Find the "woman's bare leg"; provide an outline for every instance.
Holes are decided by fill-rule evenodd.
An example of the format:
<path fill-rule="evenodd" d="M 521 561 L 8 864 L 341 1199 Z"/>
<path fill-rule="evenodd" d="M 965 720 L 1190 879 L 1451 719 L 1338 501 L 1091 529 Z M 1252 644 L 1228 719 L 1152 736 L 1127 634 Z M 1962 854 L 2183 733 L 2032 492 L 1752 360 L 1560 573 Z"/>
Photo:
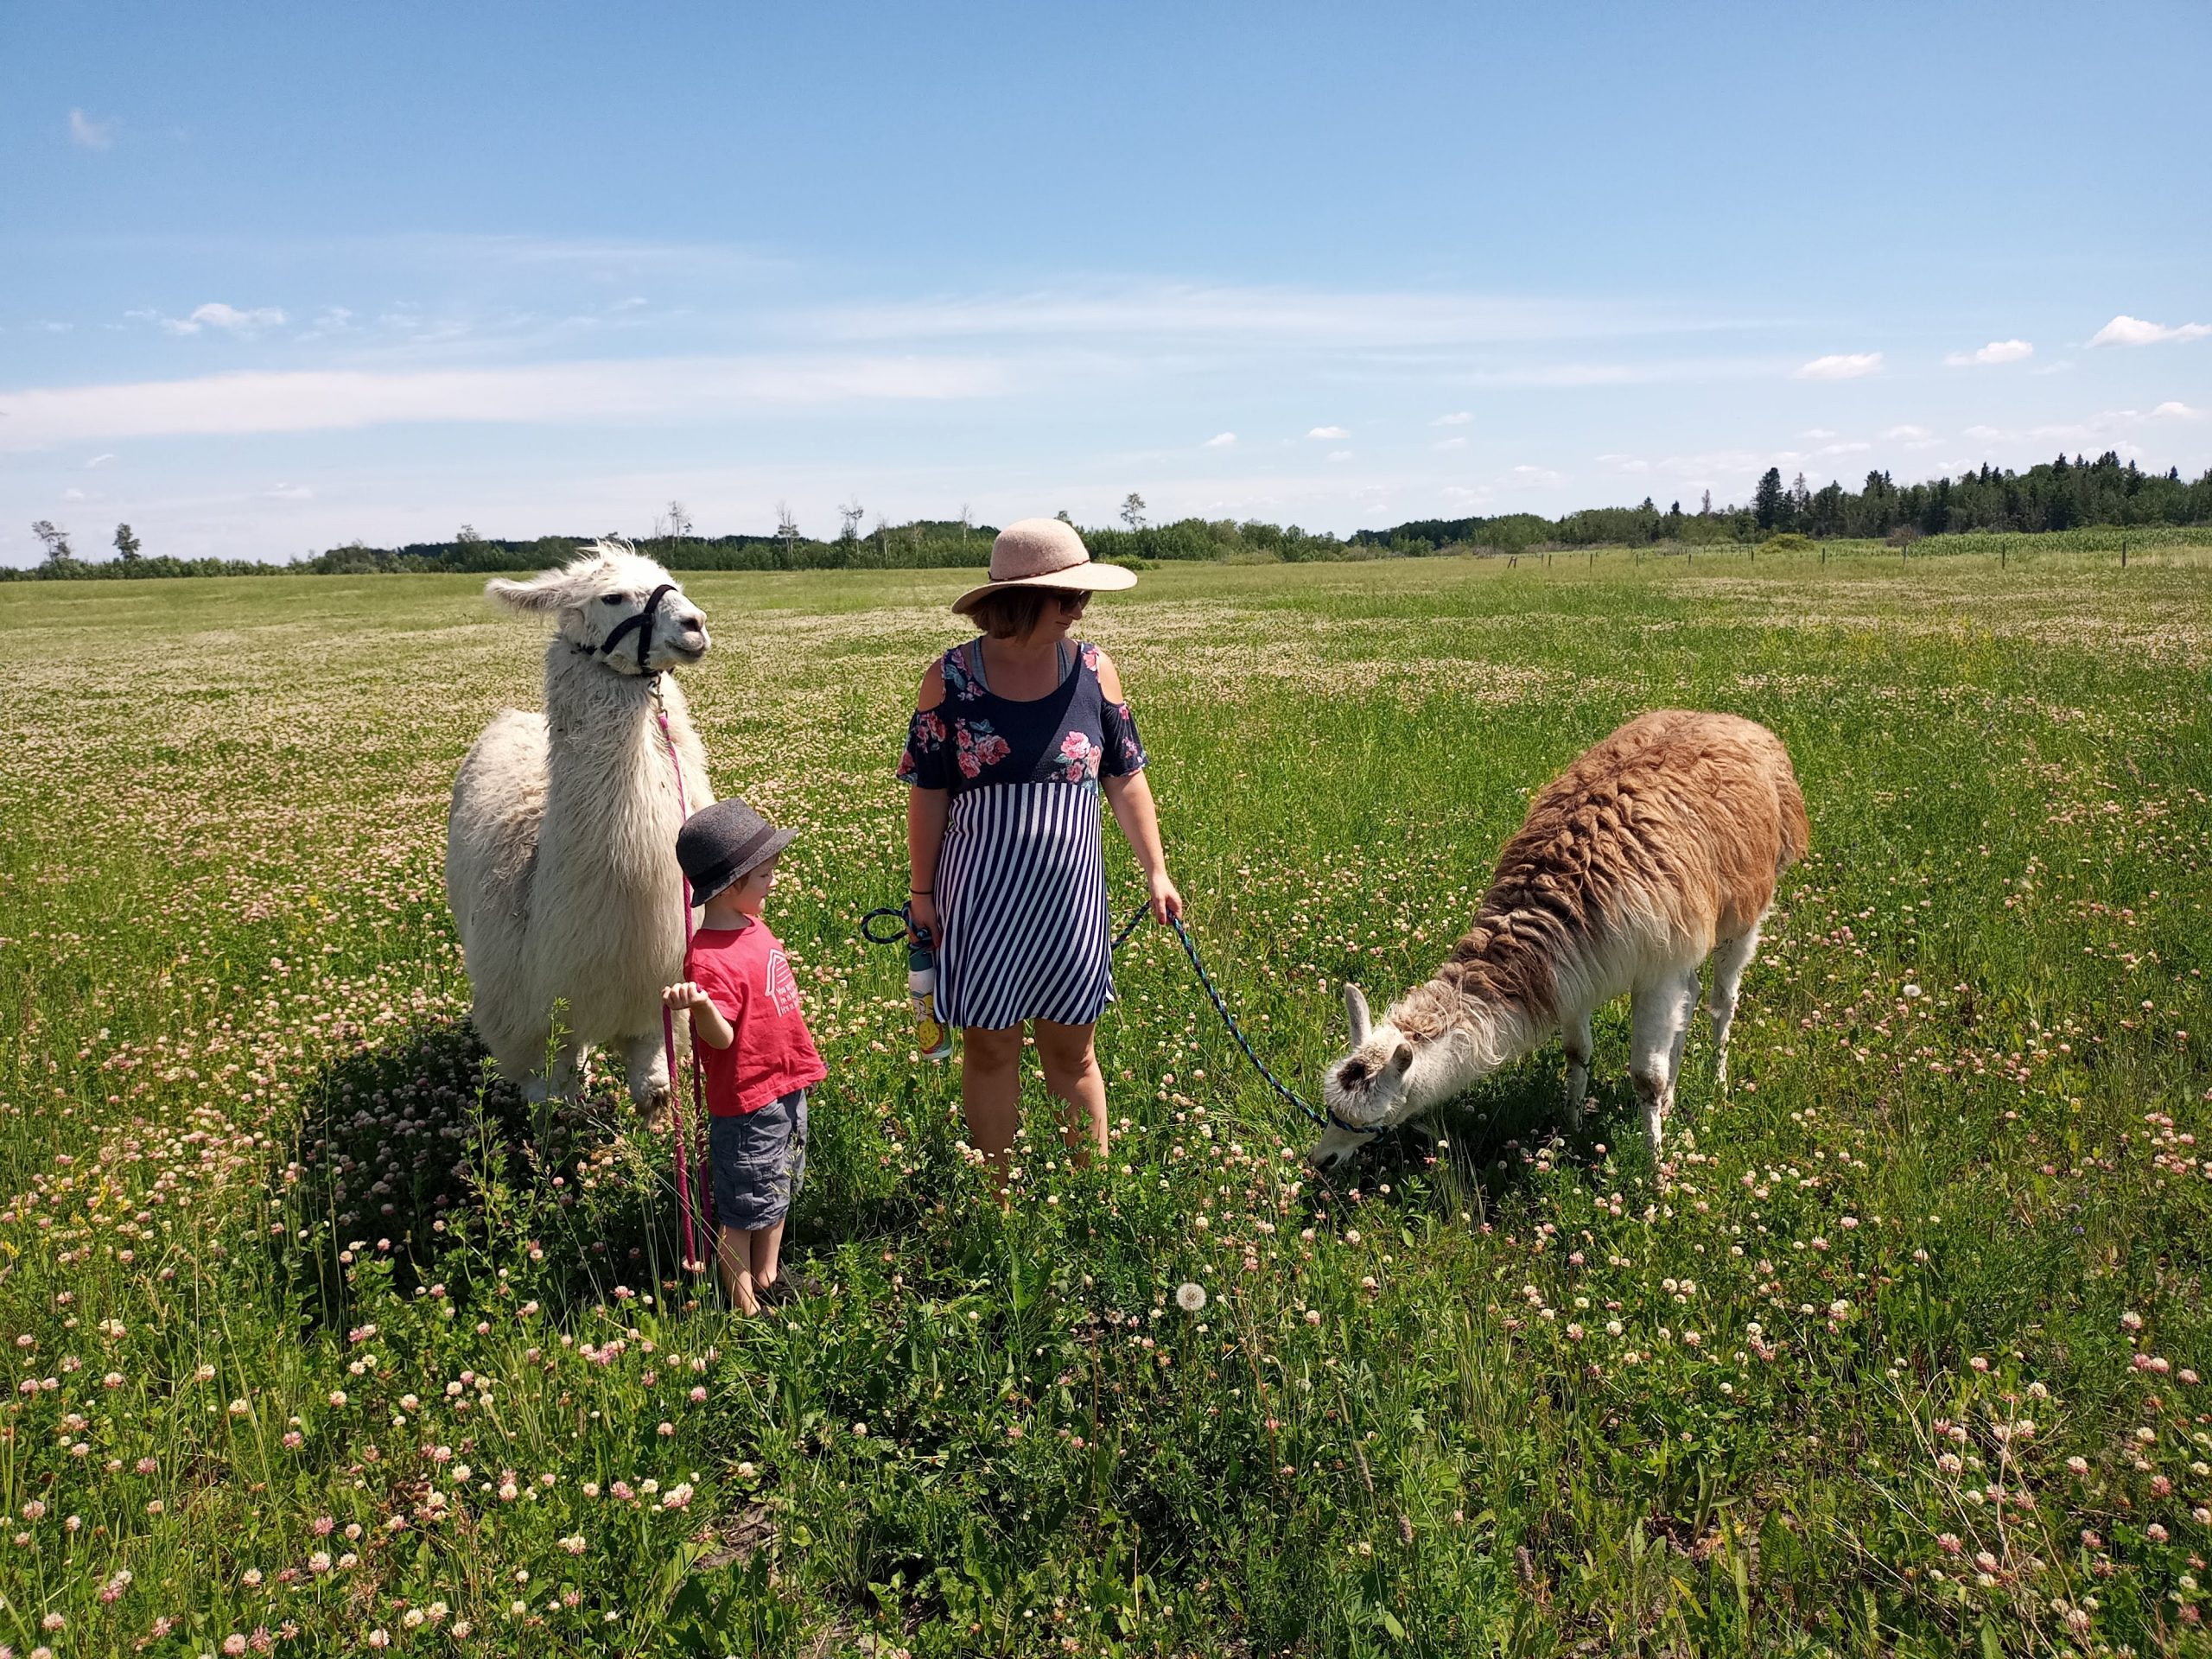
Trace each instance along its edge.
<path fill-rule="evenodd" d="M 964 1116 L 970 1143 L 991 1162 L 997 1179 L 1002 1184 L 1020 1116 L 1020 1063 L 1022 1028 L 1020 1025 L 1001 1029 L 967 1027 L 962 1031 L 962 1089 Z"/>
<path fill-rule="evenodd" d="M 1039 1019 L 1035 1023 L 1037 1044 L 1048 1092 L 1068 1105 L 1063 1138 L 1079 1165 L 1087 1164 L 1093 1148 L 1103 1156 L 1107 1151 L 1108 1122 L 1105 1084 L 1094 1052 L 1095 1024 L 1064 1025 Z"/>

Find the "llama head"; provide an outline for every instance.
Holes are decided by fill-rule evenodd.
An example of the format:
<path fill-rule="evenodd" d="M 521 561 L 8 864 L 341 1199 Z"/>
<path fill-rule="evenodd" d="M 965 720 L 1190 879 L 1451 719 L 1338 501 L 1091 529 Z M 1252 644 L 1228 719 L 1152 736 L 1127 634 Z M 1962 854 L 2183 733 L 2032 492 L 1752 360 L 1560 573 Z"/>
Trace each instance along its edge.
<path fill-rule="evenodd" d="M 576 651 L 595 655 L 614 672 L 635 676 L 652 674 L 699 661 L 710 645 L 702 613 L 681 592 L 661 565 L 617 540 L 593 543 L 567 564 L 520 582 L 497 577 L 486 583 L 486 596 L 512 609 L 555 616 L 561 637 Z M 654 604 L 656 589 L 667 588 Z"/>
<path fill-rule="evenodd" d="M 1333 1122 L 1309 1156 L 1315 1167 L 1327 1169 L 1344 1161 L 1370 1137 L 1336 1126 L 1349 1125 L 1352 1129 L 1391 1125 L 1407 1112 L 1408 1103 L 1408 1078 L 1416 1054 L 1411 1041 L 1386 1019 L 1379 1027 L 1373 1025 L 1363 991 L 1348 982 L 1344 992 L 1351 1028 L 1351 1052 L 1327 1070 L 1323 1077 L 1323 1100 Z"/>

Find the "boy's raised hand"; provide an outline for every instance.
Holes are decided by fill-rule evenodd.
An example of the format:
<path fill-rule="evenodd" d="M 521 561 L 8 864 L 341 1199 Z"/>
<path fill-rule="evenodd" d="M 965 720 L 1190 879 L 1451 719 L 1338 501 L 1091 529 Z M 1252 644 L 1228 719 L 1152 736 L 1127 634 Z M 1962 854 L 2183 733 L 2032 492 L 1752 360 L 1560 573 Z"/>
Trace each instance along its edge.
<path fill-rule="evenodd" d="M 664 1004 L 673 1012 L 687 1012 L 711 1007 L 711 998 L 696 982 L 686 981 L 665 988 L 663 993 Z"/>

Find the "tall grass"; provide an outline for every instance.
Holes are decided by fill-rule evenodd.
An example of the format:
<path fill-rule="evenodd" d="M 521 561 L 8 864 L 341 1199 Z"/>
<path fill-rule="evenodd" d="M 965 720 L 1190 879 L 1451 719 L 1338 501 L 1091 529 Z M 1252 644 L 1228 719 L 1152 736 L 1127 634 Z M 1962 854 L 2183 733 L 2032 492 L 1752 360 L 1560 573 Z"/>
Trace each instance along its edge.
<path fill-rule="evenodd" d="M 1599 558 L 1157 570 L 1090 619 L 1131 686 L 1198 938 L 1270 1059 L 1307 1082 L 1338 1048 L 1344 980 L 1386 997 L 1430 969 L 1465 922 L 1528 792 L 1632 711 L 1669 703 L 1732 709 L 1772 724 L 1796 755 L 1815 830 L 1746 985 L 1732 1093 L 1714 1090 L 1699 1027 L 1665 1162 L 1631 1132 L 1624 1009 L 1600 1020 L 1596 1110 L 1581 1137 L 1556 1138 L 1557 1053 L 1518 1066 L 1326 1186 L 1300 1166 L 1307 1134 L 1243 1066 L 1162 935 L 1132 944 L 1100 1039 L 1118 1128 L 1101 1168 L 1069 1169 L 1038 1107 L 1001 1215 L 959 1143 L 955 1076 L 912 1058 L 895 956 L 856 943 L 853 918 L 900 887 L 895 743 L 919 666 L 951 638 L 952 575 L 696 576 L 721 645 L 687 681 L 719 785 L 802 830 L 772 902 L 830 1067 L 795 1236 L 826 1293 L 772 1319 L 734 1320 L 675 1268 L 668 1152 L 603 1083 L 575 1106 L 535 1115 L 482 1066 L 438 877 L 445 791 L 462 749 L 498 706 L 535 700 L 537 641 L 450 578 L 11 588 L 0 802 L 0 1318 L 16 1382 L 0 1448 L 0 1644 L 60 1655 L 247 1651 L 1303 1653 L 2194 1650 L 2212 1502 L 2202 1281 L 2212 1231 L 2203 942 L 2212 848 L 2207 565 L 2189 555 L 2122 574 L 2095 549 L 2020 563 Z"/>

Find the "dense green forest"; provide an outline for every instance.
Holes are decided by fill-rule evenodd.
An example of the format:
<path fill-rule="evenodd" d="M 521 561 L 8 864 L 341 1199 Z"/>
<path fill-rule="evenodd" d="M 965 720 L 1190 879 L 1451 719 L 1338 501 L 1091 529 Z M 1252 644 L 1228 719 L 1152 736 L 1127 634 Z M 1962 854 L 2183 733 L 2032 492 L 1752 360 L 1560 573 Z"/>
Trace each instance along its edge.
<path fill-rule="evenodd" d="M 1991 468 L 1899 486 L 1886 472 L 1870 472 L 1858 492 L 1833 482 L 1816 492 L 1770 467 L 1746 505 L 1684 511 L 1680 502 L 1584 509 L 1553 519 L 1529 513 L 1414 521 L 1347 537 L 1252 521 L 1188 519 L 1149 525 L 1141 497 L 1132 494 L 1122 506 L 1123 526 L 1083 529 L 1096 557 L 1128 562 L 1217 560 L 1294 562 L 1624 545 L 1680 550 L 1715 543 L 1758 544 L 1777 535 L 1892 540 L 1984 532 L 2035 534 L 2100 526 L 2147 528 L 2212 524 L 2212 469 L 2190 482 L 2176 468 L 2152 474 L 2109 451 L 2093 461 L 2063 455 L 2020 473 Z M 0 579 L 130 578 L 221 575 L 484 572 L 544 568 L 565 561 L 586 537 L 484 537 L 465 525 L 452 541 L 378 549 L 353 542 L 288 564 L 147 556 L 128 524 L 117 526 L 114 557 L 88 560 L 75 554 L 67 531 L 42 520 L 32 527 L 48 549 L 46 561 L 30 569 L 0 569 Z M 804 536 L 787 513 L 774 534 L 699 537 L 675 504 L 637 543 L 671 569 L 788 570 L 976 566 L 987 563 L 995 528 L 963 520 L 924 520 L 861 530 L 858 508 L 846 512 L 843 530 L 828 540 Z"/>

